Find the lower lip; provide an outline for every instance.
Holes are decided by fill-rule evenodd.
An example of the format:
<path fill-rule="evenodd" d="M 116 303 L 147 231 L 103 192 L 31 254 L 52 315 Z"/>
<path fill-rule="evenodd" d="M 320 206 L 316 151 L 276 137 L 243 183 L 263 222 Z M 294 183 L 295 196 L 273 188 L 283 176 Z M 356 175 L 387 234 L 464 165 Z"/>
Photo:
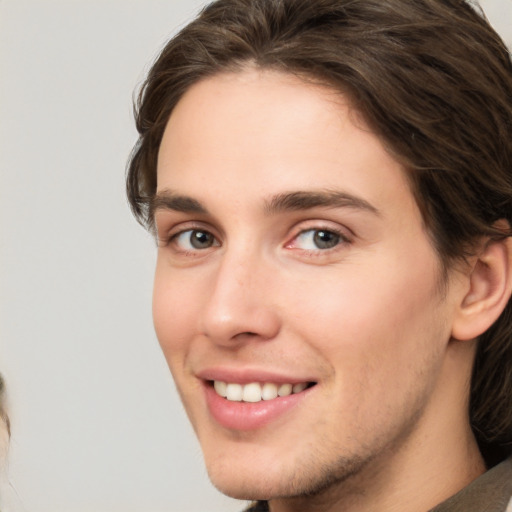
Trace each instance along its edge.
<path fill-rule="evenodd" d="M 218 395 L 210 384 L 205 385 L 206 401 L 207 405 L 212 417 L 222 426 L 230 430 L 248 431 L 261 428 L 274 421 L 291 410 L 308 395 L 311 388 L 309 388 L 304 391 L 284 397 L 279 397 L 275 399 L 267 401 L 263 400 L 254 403 L 237 401 L 230 401 Z"/>

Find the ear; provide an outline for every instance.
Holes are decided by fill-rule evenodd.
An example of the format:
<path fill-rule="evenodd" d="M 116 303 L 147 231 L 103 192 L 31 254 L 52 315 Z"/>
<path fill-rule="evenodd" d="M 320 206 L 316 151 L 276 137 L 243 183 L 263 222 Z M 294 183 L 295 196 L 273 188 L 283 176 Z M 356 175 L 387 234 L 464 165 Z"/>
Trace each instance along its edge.
<path fill-rule="evenodd" d="M 452 338 L 459 340 L 468 340 L 475 339 L 486 331 L 498 318 L 505 308 L 512 294 L 512 239 L 510 237 L 497 241 L 489 240 L 476 258 L 467 276 L 469 286 L 457 308 L 452 328 Z"/>

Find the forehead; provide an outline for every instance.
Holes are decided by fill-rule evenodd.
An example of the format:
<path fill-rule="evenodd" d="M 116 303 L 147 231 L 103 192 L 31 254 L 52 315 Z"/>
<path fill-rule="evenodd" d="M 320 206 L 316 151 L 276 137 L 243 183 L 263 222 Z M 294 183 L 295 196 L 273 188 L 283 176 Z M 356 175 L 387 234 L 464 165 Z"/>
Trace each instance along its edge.
<path fill-rule="evenodd" d="M 296 76 L 274 71 L 249 69 L 238 73 L 221 74 L 205 79 L 191 87 L 174 109 L 163 136 L 158 159 L 157 178 L 157 191 L 170 190 L 204 201 L 229 200 L 242 203 L 296 190 L 323 189 L 343 191 L 361 197 L 379 208 L 378 203 L 387 201 L 405 203 L 407 209 L 415 209 L 415 203 L 402 167 L 384 148 L 377 136 L 372 133 L 344 95 L 331 88 L 306 82 Z"/>

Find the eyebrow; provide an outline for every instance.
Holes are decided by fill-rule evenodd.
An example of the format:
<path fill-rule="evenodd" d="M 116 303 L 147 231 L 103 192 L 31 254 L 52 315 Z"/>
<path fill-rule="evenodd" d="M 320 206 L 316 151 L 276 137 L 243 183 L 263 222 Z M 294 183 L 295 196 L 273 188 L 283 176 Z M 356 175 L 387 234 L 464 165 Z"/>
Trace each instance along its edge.
<path fill-rule="evenodd" d="M 165 190 L 156 194 L 150 199 L 149 208 L 150 218 L 154 218 L 156 211 L 161 210 L 170 210 L 185 213 L 208 214 L 208 210 L 198 201 L 188 196 L 180 195 L 167 190 Z"/>
<path fill-rule="evenodd" d="M 296 211 L 312 209 L 316 207 L 333 208 L 349 208 L 367 211 L 380 217 L 379 210 L 363 198 L 351 194 L 343 191 L 333 190 L 321 190 L 317 191 L 293 191 L 278 194 L 265 201 L 264 209 L 266 214 L 270 215 L 287 211 Z M 206 215 L 210 212 L 197 200 L 188 196 L 177 194 L 169 190 L 165 190 L 156 194 L 150 201 L 150 214 L 152 218 L 158 210 L 171 210 L 186 213 L 192 213 Z"/>
<path fill-rule="evenodd" d="M 276 195 L 267 202 L 265 209 L 268 214 L 272 214 L 284 211 L 294 211 L 305 210 L 317 207 L 332 208 L 349 208 L 367 211 L 376 215 L 381 216 L 379 210 L 363 198 L 351 194 L 343 191 L 333 190 L 322 190 L 318 191 L 297 191 L 284 193 Z"/>

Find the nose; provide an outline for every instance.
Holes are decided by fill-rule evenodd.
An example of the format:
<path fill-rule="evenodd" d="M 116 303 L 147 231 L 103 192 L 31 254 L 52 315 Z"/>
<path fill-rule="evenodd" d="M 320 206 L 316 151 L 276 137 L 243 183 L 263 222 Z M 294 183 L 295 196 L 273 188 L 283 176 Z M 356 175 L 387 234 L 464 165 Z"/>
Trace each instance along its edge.
<path fill-rule="evenodd" d="M 228 347 L 235 347 L 250 340 L 268 340 L 274 338 L 280 330 L 280 320 L 278 311 L 276 307 L 270 268 L 263 263 L 256 255 L 233 254 L 224 256 L 212 276 L 211 292 L 207 298 L 200 321 L 203 334 L 216 344 Z"/>

